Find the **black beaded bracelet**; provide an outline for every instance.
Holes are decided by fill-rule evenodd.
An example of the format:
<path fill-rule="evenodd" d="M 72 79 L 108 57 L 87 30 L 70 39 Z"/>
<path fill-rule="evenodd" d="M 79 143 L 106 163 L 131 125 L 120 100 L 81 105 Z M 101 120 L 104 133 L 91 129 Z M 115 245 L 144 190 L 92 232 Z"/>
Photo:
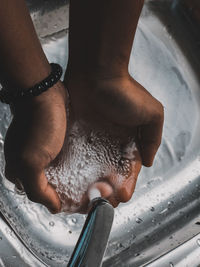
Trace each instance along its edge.
<path fill-rule="evenodd" d="M 52 70 L 49 76 L 39 83 L 38 83 L 32 87 L 27 89 L 11 91 L 4 88 L 0 90 L 0 101 L 4 103 L 9 104 L 13 103 L 21 98 L 26 97 L 30 97 L 37 96 L 48 90 L 50 88 L 55 84 L 58 82 L 62 75 L 62 68 L 59 64 L 53 63 L 49 64 L 51 65 Z"/>

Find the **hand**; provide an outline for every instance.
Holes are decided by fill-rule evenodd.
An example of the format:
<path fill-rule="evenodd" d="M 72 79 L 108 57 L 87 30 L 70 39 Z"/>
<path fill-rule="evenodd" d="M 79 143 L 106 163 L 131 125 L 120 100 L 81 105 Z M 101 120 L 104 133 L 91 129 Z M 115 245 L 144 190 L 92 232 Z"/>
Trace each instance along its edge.
<path fill-rule="evenodd" d="M 32 98 L 28 100 L 24 99 L 18 102 L 12 107 L 13 111 L 13 119 L 7 132 L 4 149 L 5 153 L 6 165 L 5 172 L 6 178 L 17 185 L 22 184 L 29 199 L 35 202 L 43 204 L 52 212 L 55 213 L 60 211 L 61 205 L 58 195 L 52 186 L 48 182 L 44 170 L 56 157 L 59 153 L 63 145 L 66 131 L 66 111 L 65 107 L 66 103 L 66 98 L 65 89 L 61 82 L 59 82 L 48 90 L 40 95 Z"/>
<path fill-rule="evenodd" d="M 151 166 L 161 141 L 164 116 L 162 104 L 157 100 L 137 82 L 129 76 L 126 77 L 122 77 L 102 79 L 97 79 L 93 78 L 80 80 L 76 79 L 72 80 L 65 78 L 65 83 L 69 91 L 73 113 L 76 119 L 83 119 L 92 123 L 96 127 L 105 126 L 105 122 L 117 125 L 123 128 L 127 128 L 127 131 L 131 131 L 136 138 L 139 151 L 135 151 L 135 158 L 132 162 L 132 171 L 128 179 L 123 179 L 125 180 L 120 184 L 116 177 L 107 177 L 107 183 L 106 181 L 95 184 L 101 192 L 103 196 L 110 200 L 115 208 L 120 202 L 125 202 L 129 200 L 133 193 L 138 175 L 141 167 L 141 163 L 146 166 Z"/>

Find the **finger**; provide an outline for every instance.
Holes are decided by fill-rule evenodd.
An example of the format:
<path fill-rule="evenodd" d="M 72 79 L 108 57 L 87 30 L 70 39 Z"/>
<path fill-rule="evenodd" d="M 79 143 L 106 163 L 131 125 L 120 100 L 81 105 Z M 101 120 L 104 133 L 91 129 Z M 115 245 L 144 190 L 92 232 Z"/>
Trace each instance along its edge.
<path fill-rule="evenodd" d="M 140 149 L 142 160 L 143 165 L 147 167 L 148 167 L 152 166 L 155 156 L 159 147 L 161 143 L 162 134 L 164 118 L 163 114 L 162 113 L 158 119 L 157 117 L 157 120 L 146 125 L 141 126 L 140 128 L 139 139 Z"/>
<path fill-rule="evenodd" d="M 17 178 L 19 179 L 28 197 L 31 201 L 39 203 L 44 205 L 53 213 L 59 212 L 61 208 L 61 204 L 58 195 L 53 187 L 49 184 L 44 172 L 45 168 L 49 163 L 51 159 L 46 151 L 40 151 L 38 156 L 38 148 L 35 152 L 33 149 L 28 149 L 28 152 L 25 151 L 16 157 L 12 158 L 7 158 L 6 167 L 5 172 L 7 177 L 13 181 L 17 185 Z"/>
<path fill-rule="evenodd" d="M 128 202 L 131 198 L 135 189 L 136 184 L 139 173 L 141 169 L 141 158 L 138 150 L 136 150 L 135 153 L 135 159 L 131 161 L 131 167 L 130 176 L 129 174 L 128 178 L 124 178 L 123 182 L 120 184 L 116 190 L 116 195 L 120 202 Z"/>
<path fill-rule="evenodd" d="M 107 199 L 111 205 L 115 208 L 119 206 L 117 205 L 119 205 L 121 201 L 118 199 L 117 200 L 115 195 L 112 195 Z"/>
<path fill-rule="evenodd" d="M 58 196 L 54 188 L 49 184 L 44 172 L 39 173 L 41 174 L 36 174 L 35 170 L 30 170 L 29 172 L 26 168 L 26 171 L 22 171 L 22 167 L 20 170 L 15 170 L 15 177 L 13 174 L 12 168 L 11 168 L 7 165 L 6 164 L 5 171 L 5 175 L 8 180 L 13 183 L 14 183 L 18 190 L 22 190 L 26 192 L 27 196 L 31 201 L 39 203 L 45 205 L 52 213 L 56 213 L 60 211 L 61 207 L 61 204 Z M 20 176 L 20 179 L 16 178 Z"/>
<path fill-rule="evenodd" d="M 61 203 L 58 195 L 53 186 L 49 184 L 44 172 L 39 173 L 41 174 L 30 175 L 22 178 L 21 180 L 28 198 L 32 201 L 38 203 L 45 205 L 49 210 L 49 211 L 53 213 L 57 213 L 60 212 L 61 208 Z"/>

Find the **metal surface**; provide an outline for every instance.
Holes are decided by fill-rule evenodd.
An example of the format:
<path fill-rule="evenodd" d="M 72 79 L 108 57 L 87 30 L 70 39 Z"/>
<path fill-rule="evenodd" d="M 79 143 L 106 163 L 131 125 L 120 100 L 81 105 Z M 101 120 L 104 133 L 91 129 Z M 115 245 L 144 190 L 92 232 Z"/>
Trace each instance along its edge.
<path fill-rule="evenodd" d="M 200 141 L 199 137 L 200 121 L 200 71 L 199 29 L 195 29 L 187 18 L 182 15 L 175 1 L 154 1 L 147 2 L 140 20 L 130 61 L 130 73 L 165 105 L 165 122 L 162 143 L 153 167 L 149 169 L 143 168 L 139 178 L 135 192 L 131 200 L 126 204 L 122 204 L 116 209 L 113 226 L 104 260 L 103 266 L 114 267 L 144 266 L 172 250 L 184 243 L 186 247 L 191 243 L 185 242 L 193 237 L 198 240 L 196 236 L 200 231 L 199 221 L 200 215 L 199 205 L 200 181 Z M 47 210 L 39 205 L 29 202 L 23 195 L 19 196 L 1 174 L 0 181 L 0 209 L 13 229 L 23 241 L 14 245 L 13 241 L 9 242 L 10 248 L 15 248 L 21 266 L 20 258 L 23 254 L 24 245 L 46 264 L 50 266 L 66 266 L 78 239 L 85 216 L 76 214 L 68 216 L 64 214 L 56 215 L 49 214 Z M 67 54 L 67 37 L 54 36 L 45 39 L 44 49 L 50 61 L 56 61 L 65 67 Z M 3 167 L 3 141 L 10 119 L 8 108 L 0 103 L 1 136 L 1 147 L 0 160 Z M 32 258 L 24 254 L 24 258 L 28 258 L 30 267 L 39 266 Z M 12 261 L 2 254 L 1 259 L 9 266 Z M 0 240 L 0 252 L 5 250 L 3 243 Z M 191 262 L 190 267 L 197 267 L 197 263 Z M 159 261 L 155 261 L 153 266 L 160 266 Z M 49 35 L 47 30 L 44 36 Z M 198 253 L 197 247 L 194 252 Z"/>
<path fill-rule="evenodd" d="M 26 1 L 31 14 L 31 16 L 35 26 L 37 33 L 41 40 L 45 37 L 59 32 L 66 31 L 69 25 L 69 0 L 41 0 L 28 0 Z"/>
<path fill-rule="evenodd" d="M 19 266 L 27 267 L 29 266 L 44 267 L 45 265 L 43 264 L 32 254 L 30 252 L 26 247 L 19 239 L 11 228 L 4 219 L 4 218 L 0 216 L 0 267 Z"/>
<path fill-rule="evenodd" d="M 91 210 L 88 215 L 82 231 L 78 241 L 69 262 L 68 267 L 78 267 L 76 266 L 85 267 L 93 267 L 95 262 L 95 267 L 100 267 L 102 262 L 103 257 L 107 246 L 109 236 L 113 221 L 114 214 L 114 210 L 112 206 L 108 202 L 101 198 L 98 198 L 93 201 Z"/>
<path fill-rule="evenodd" d="M 200 238 L 200 234 L 189 240 L 178 247 L 174 250 L 171 251 L 165 255 L 153 262 L 147 265 L 144 266 L 146 267 L 160 267 L 158 266 L 167 267 L 199 267 L 200 265 Z"/>

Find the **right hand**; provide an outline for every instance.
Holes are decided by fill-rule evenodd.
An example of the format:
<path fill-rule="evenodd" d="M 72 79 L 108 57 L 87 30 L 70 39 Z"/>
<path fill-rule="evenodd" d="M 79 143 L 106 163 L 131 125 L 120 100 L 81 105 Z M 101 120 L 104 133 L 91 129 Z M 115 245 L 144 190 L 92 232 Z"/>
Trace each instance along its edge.
<path fill-rule="evenodd" d="M 120 77 L 101 79 L 97 79 L 93 78 L 80 81 L 78 79 L 74 80 L 65 80 L 66 87 L 68 88 L 70 96 L 72 108 L 76 118 L 82 118 L 95 124 L 95 122 L 102 125 L 106 122 L 113 123 L 121 127 L 125 127 L 130 130 L 139 132 L 138 137 L 137 135 L 143 165 L 148 167 L 152 166 L 155 155 L 160 145 L 161 141 L 164 117 L 164 110 L 162 104 L 156 99 L 141 85 L 131 77 L 127 76 L 128 77 Z"/>
<path fill-rule="evenodd" d="M 139 151 L 135 151 L 135 158 L 132 162 L 132 170 L 128 179 L 124 179 L 123 182 L 119 182 L 117 177 L 100 177 L 95 186 L 101 191 L 102 196 L 108 199 L 115 208 L 120 202 L 126 202 L 131 198 L 135 188 L 137 178 L 142 164 L 147 167 L 152 166 L 155 155 L 160 145 L 161 141 L 164 117 L 163 107 L 161 103 L 157 100 L 143 87 L 130 76 L 124 77 L 118 77 L 102 79 L 95 79 L 94 76 L 80 80 L 78 78 L 74 79 L 67 79 L 71 75 L 65 77 L 65 84 L 69 91 L 72 109 L 75 119 L 82 119 L 91 123 L 92 127 L 101 127 L 105 130 L 105 125 L 117 125 L 125 129 L 135 137 Z"/>

